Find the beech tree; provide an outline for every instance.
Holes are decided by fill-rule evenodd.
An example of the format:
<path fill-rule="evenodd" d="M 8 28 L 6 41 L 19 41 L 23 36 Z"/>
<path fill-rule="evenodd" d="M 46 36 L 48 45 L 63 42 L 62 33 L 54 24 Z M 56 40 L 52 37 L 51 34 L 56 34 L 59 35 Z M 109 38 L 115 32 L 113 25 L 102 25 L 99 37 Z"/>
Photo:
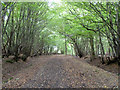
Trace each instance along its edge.
<path fill-rule="evenodd" d="M 106 56 L 109 61 L 113 59 L 115 60 L 113 61 L 119 61 L 120 55 L 120 50 L 119 52 L 120 46 L 120 2 L 106 2 L 102 3 L 96 2 L 63 2 L 59 3 L 41 2 L 28 3 L 6 2 L 2 2 L 2 49 L 3 57 L 5 56 L 7 57 L 11 55 L 15 55 L 15 60 L 18 60 L 18 58 L 20 54 L 24 54 L 25 59 L 29 56 L 44 55 L 42 54 L 48 55 L 58 53 L 65 54 L 65 55 L 69 54 L 79 56 L 80 58 L 84 56 L 88 55 L 91 57 L 91 61 L 94 61 L 94 58 L 101 56 L 101 63 L 105 63 L 104 57 Z"/>

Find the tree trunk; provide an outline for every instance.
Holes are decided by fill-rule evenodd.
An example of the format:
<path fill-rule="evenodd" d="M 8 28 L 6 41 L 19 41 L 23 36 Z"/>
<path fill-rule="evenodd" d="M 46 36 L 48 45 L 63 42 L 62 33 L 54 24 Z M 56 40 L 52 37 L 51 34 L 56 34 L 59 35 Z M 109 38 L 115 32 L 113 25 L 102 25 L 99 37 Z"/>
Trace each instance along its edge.
<path fill-rule="evenodd" d="M 101 52 L 101 60 L 102 64 L 106 63 L 104 61 L 104 56 L 105 54 L 103 45 L 101 37 L 101 34 L 99 30 L 99 42 L 100 40 L 101 50 L 100 48 Z"/>
<path fill-rule="evenodd" d="M 1 37 L 2 33 L 2 27 L 1 29 L 2 23 L 2 14 L 1 16 L 2 9 L 2 5 L 0 1 L 0 42 L 2 43 L 2 37 L 1 39 L 2 35 Z M 2 45 L 1 43 L 0 46 L 0 60 L 2 60 Z"/>
<path fill-rule="evenodd" d="M 91 61 L 94 60 L 95 56 L 94 47 L 94 39 L 92 35 L 90 35 L 90 40 L 91 52 Z"/>
<path fill-rule="evenodd" d="M 75 45 L 75 46 L 77 50 L 79 58 L 80 57 L 81 58 L 83 56 L 82 53 L 79 48 L 76 42 Z"/>
<path fill-rule="evenodd" d="M 118 3 L 117 16 L 117 30 L 118 34 L 117 38 L 119 42 L 118 41 L 117 50 L 117 56 L 119 60 L 120 63 L 120 0 Z"/>
<path fill-rule="evenodd" d="M 71 44 L 71 54 L 73 57 L 73 48 Z"/>
<path fill-rule="evenodd" d="M 65 37 L 65 55 L 67 55 L 67 45 L 66 34 Z"/>

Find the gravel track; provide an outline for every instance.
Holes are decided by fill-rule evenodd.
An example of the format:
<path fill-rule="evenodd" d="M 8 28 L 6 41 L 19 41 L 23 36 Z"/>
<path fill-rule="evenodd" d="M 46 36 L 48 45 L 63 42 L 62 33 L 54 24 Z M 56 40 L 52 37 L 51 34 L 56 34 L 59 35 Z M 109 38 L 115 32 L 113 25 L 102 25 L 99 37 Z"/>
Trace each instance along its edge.
<path fill-rule="evenodd" d="M 52 56 L 47 56 L 41 57 L 43 58 L 38 57 L 35 62 L 32 66 L 23 70 L 18 74 L 11 80 L 3 86 L 6 88 L 27 88 L 82 88 L 112 88 L 117 87 L 118 83 L 118 77 L 117 75 L 106 71 L 97 67 L 91 65 L 82 61 L 71 56 L 58 55 L 54 55 Z M 19 80 L 16 80 L 16 78 L 19 78 Z M 14 85 L 15 83 L 19 83 L 18 84 Z M 27 72 L 27 76 L 26 74 Z M 24 84 L 23 82 L 24 80 Z"/>

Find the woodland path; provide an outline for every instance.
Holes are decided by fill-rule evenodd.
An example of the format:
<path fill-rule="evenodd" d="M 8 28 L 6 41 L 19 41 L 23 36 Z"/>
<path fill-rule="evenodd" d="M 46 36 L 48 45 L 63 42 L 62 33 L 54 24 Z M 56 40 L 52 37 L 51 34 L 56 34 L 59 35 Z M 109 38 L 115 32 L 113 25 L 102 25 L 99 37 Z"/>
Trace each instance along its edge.
<path fill-rule="evenodd" d="M 3 85 L 3 87 L 18 88 L 81 88 L 79 87 L 86 88 L 113 88 L 117 86 L 118 82 L 118 77 L 117 75 L 106 71 L 97 67 L 91 65 L 82 61 L 81 60 L 71 56 L 58 55 L 55 55 L 51 56 L 43 56 L 32 58 L 33 61 L 34 59 L 34 64 L 25 69 L 20 71 L 19 73 L 14 76 L 14 78 L 7 83 Z"/>

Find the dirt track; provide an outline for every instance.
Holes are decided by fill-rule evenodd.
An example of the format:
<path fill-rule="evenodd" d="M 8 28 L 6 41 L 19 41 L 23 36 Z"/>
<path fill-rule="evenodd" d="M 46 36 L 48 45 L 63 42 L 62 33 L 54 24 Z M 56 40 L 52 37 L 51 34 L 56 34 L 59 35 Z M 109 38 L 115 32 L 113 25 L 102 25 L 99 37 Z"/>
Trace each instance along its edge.
<path fill-rule="evenodd" d="M 105 71 L 104 70 L 91 65 L 75 58 L 71 56 L 57 55 L 53 55 L 55 56 L 41 56 L 36 58 L 32 58 L 32 59 L 34 62 L 32 65 L 16 74 L 13 79 L 3 85 L 3 87 L 8 88 L 81 88 L 79 87 L 86 88 L 113 88 L 117 86 L 118 84 L 118 76 L 115 74 Z"/>

